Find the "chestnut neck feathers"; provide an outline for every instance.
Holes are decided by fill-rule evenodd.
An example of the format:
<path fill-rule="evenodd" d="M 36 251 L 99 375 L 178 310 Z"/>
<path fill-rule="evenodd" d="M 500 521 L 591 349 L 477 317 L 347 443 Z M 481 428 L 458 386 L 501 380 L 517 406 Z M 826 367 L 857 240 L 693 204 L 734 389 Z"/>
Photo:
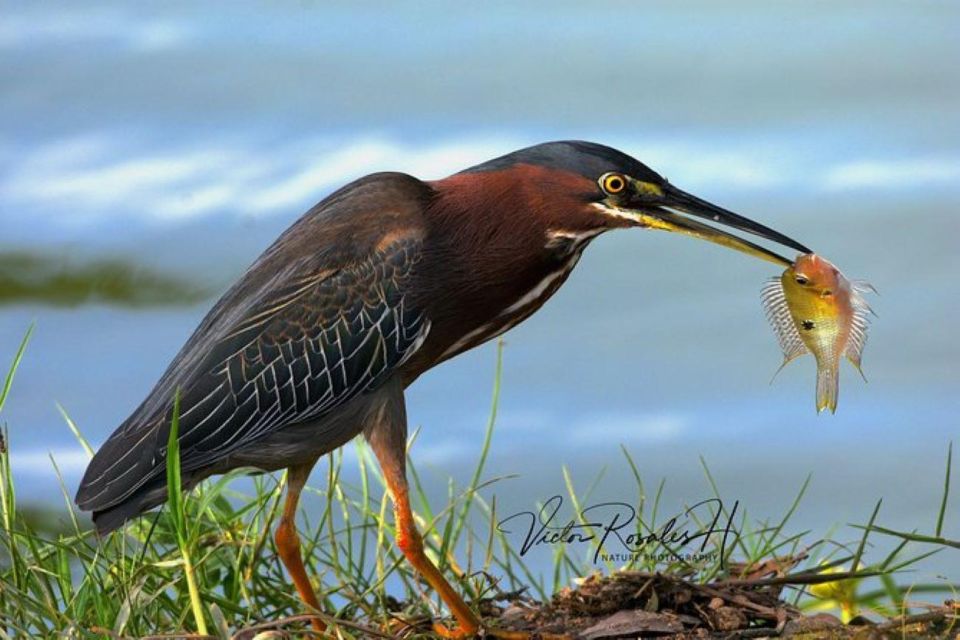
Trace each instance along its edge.
<path fill-rule="evenodd" d="M 592 181 L 565 172 L 525 164 L 507 171 L 464 172 L 430 184 L 435 193 L 423 216 L 427 230 L 423 253 L 423 272 L 431 275 L 417 286 L 432 322 L 431 335 L 424 346 L 420 366 L 430 366 L 501 334 L 536 311 L 565 281 L 587 243 L 604 230 L 604 220 L 592 213 L 577 196 L 579 189 L 570 189 L 570 179 L 584 189 L 596 188 Z"/>

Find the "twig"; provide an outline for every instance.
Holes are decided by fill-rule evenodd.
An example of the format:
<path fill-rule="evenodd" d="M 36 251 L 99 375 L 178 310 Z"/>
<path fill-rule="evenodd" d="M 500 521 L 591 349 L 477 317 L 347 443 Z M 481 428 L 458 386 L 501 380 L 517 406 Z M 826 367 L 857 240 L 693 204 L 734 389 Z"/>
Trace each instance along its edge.
<path fill-rule="evenodd" d="M 775 627 L 752 627 L 745 629 L 739 630 L 735 632 L 733 637 L 742 638 L 766 638 L 780 635 L 781 630 Z"/>
<path fill-rule="evenodd" d="M 261 631 L 273 629 L 289 624 L 299 622 L 308 622 L 319 619 L 329 625 L 347 627 L 374 636 L 391 640 L 399 640 L 399 637 L 359 623 L 335 618 L 331 616 L 319 614 L 301 614 L 251 626 L 243 629 L 231 636 L 231 640 L 243 640 Z M 313 629 L 304 629 L 297 632 L 318 637 L 330 637 L 331 633 L 314 631 Z"/>
<path fill-rule="evenodd" d="M 714 597 L 727 601 L 732 602 L 742 607 L 753 611 L 761 617 L 774 620 L 780 620 L 776 609 L 755 603 L 740 593 L 731 593 L 716 589 L 706 585 L 698 585 L 690 582 L 688 586 Z"/>
<path fill-rule="evenodd" d="M 187 632 L 183 633 L 176 633 L 155 635 L 143 636 L 138 640 L 217 640 L 217 636 L 190 633 Z M 89 630 L 93 633 L 110 637 L 114 640 L 133 640 L 128 636 L 124 636 L 108 629 L 96 626 L 92 626 Z"/>
<path fill-rule="evenodd" d="M 116 633 L 111 630 L 96 626 L 92 626 L 89 630 L 93 633 L 107 636 L 116 640 L 129 640 L 124 636 L 122 636 Z"/>
<path fill-rule="evenodd" d="M 145 636 L 140 638 L 139 640 L 217 640 L 217 636 L 187 633 L 175 633 L 171 634 L 165 634 Z"/>
<path fill-rule="evenodd" d="M 784 585 L 812 585 L 840 581 L 848 579 L 873 577 L 883 572 L 877 571 L 849 571 L 828 574 L 820 572 L 800 572 L 795 574 L 772 578 L 750 579 L 731 579 L 714 582 L 713 586 L 724 587 L 730 586 L 745 587 L 779 586 Z"/>
<path fill-rule="evenodd" d="M 880 631 L 893 630 L 904 626 L 928 622 L 936 622 L 945 621 L 951 619 L 955 621 L 960 619 L 960 615 L 952 613 L 950 609 L 944 607 L 934 611 L 898 617 L 877 625 L 875 628 Z"/>

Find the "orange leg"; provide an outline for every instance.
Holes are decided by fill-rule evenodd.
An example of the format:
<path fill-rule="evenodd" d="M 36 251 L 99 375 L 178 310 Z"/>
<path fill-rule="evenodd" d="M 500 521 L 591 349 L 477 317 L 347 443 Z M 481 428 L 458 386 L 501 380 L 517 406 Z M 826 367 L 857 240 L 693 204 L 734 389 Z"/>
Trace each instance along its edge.
<path fill-rule="evenodd" d="M 394 511 L 397 533 L 397 545 L 414 568 L 440 596 L 458 623 L 458 627 L 450 628 L 438 622 L 433 623 L 434 632 L 445 638 L 459 640 L 477 636 L 481 634 L 503 640 L 530 640 L 531 633 L 487 628 L 481 629 L 481 621 L 454 589 L 424 552 L 422 537 L 418 530 L 410 507 L 408 486 L 402 462 L 399 466 L 394 455 L 382 455 L 375 445 L 374 449 L 377 454 L 394 504 Z M 550 638 L 566 638 L 563 636 L 546 635 Z M 401 451 L 405 456 L 405 446 Z"/>
<path fill-rule="evenodd" d="M 291 577 L 301 598 L 313 612 L 320 612 L 321 608 L 304 566 L 300 548 L 300 543 L 295 523 L 296 512 L 301 491 L 314 464 L 293 466 L 288 469 L 287 478 L 287 494 L 281 519 L 275 533 L 275 541 L 279 556 Z M 315 630 L 322 632 L 327 628 L 323 621 L 314 618 L 312 624 Z"/>
<path fill-rule="evenodd" d="M 467 605 L 424 552 L 422 537 L 416 526 L 409 501 L 409 494 L 405 471 L 405 442 L 383 442 L 374 437 L 370 439 L 384 474 L 387 486 L 394 504 L 394 512 L 397 534 L 396 543 L 413 567 L 439 595 L 459 624 L 458 628 L 450 629 L 438 623 L 433 624 L 435 632 L 446 638 L 463 638 L 476 636 L 480 628 L 480 620 Z"/>
<path fill-rule="evenodd" d="M 393 500 L 398 546 L 413 567 L 440 596 L 457 622 L 458 627 L 450 628 L 436 622 L 433 626 L 435 633 L 445 638 L 460 640 L 482 634 L 505 640 L 529 640 L 531 633 L 482 628 L 480 617 L 474 613 L 424 552 L 423 540 L 416 526 L 409 500 L 409 493 L 405 467 L 406 463 L 406 419 L 402 387 L 395 386 L 391 394 L 373 417 L 364 432 L 376 456 L 383 472 L 387 488 Z"/>

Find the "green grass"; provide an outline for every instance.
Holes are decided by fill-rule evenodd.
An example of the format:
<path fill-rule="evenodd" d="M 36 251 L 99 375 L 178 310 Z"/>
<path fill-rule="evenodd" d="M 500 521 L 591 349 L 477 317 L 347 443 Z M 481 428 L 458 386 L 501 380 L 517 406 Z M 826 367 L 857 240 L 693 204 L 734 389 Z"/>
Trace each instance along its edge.
<path fill-rule="evenodd" d="M 275 553 L 271 532 L 282 498 L 282 479 L 265 474 L 241 481 L 236 473 L 210 480 L 183 496 L 174 491 L 161 511 L 145 515 L 122 531 L 98 539 L 72 504 L 73 489 L 60 482 L 66 525 L 57 530 L 41 525 L 17 501 L 8 450 L 0 451 L 0 638 L 133 638 L 157 634 L 192 633 L 227 639 L 242 628 L 284 622 L 302 630 L 305 623 L 284 620 L 303 611 Z M 920 596 L 936 600 L 951 596 L 954 586 L 947 583 L 918 583 L 902 572 L 926 556 L 950 545 L 942 530 L 950 484 L 949 467 L 933 535 L 895 532 L 876 525 L 880 504 L 852 540 L 838 542 L 834 536 L 791 530 L 791 520 L 807 486 L 805 482 L 780 518 L 756 522 L 743 510 L 733 516 L 740 535 L 735 544 L 699 563 L 659 562 L 645 557 L 627 566 L 614 563 L 593 565 L 591 548 L 557 547 L 547 570 L 533 568 L 518 552 L 519 542 L 498 530 L 497 489 L 510 487 L 506 478 L 485 478 L 484 467 L 495 426 L 503 348 L 498 353 L 490 419 L 475 468 L 466 487 L 449 480 L 445 500 L 439 506 L 429 499 L 417 467 L 409 466 L 414 501 L 429 554 L 470 600 L 521 589 L 542 601 L 583 575 L 626 568 L 682 574 L 692 580 L 735 579 L 768 558 L 802 556 L 785 597 L 807 608 L 849 606 L 863 612 L 890 615 L 905 613 Z M 335 628 L 342 637 L 359 637 L 367 629 L 386 629 L 393 618 L 415 619 L 445 614 L 438 600 L 414 575 L 395 547 L 390 505 L 374 457 L 362 441 L 355 442 L 355 461 L 340 451 L 324 458 L 304 495 L 312 508 L 301 513 L 300 530 L 309 573 L 316 577 L 326 611 L 342 622 Z M 630 451 L 621 449 L 635 481 L 631 490 L 640 514 L 636 533 L 653 533 L 671 513 L 662 502 L 663 481 L 650 492 Z M 591 479 L 582 491 L 571 469 L 562 469 L 571 504 L 587 505 L 603 473 Z M 1 412 L 29 338 L 27 333 L 0 388 Z M 171 434 L 168 479 L 171 486 L 180 486 L 175 418 Z M 880 535 L 898 541 L 890 552 L 876 553 L 872 542 Z M 66 423 L 88 453 L 92 451 L 64 410 Z M 719 497 L 719 488 L 704 461 L 705 483 Z M 721 549 L 719 536 L 711 537 L 708 547 L 717 553 Z M 819 585 L 820 598 L 809 595 L 808 586 Z M 671 550 L 661 543 L 652 553 Z"/>

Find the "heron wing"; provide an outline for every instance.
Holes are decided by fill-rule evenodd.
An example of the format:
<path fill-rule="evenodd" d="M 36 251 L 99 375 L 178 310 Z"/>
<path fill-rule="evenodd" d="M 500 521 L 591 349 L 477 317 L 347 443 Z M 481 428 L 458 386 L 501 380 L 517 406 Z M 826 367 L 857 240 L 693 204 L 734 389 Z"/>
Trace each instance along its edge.
<path fill-rule="evenodd" d="M 344 213 L 364 203 L 363 195 L 333 194 L 333 205 L 321 203 L 282 236 L 212 310 L 141 407 L 107 440 L 90 464 L 76 499 L 81 508 L 99 511 L 123 502 L 146 484 L 162 481 L 175 392 L 180 394 L 179 432 L 182 468 L 186 472 L 205 468 L 287 426 L 320 419 L 351 399 L 377 388 L 420 347 L 429 329 L 429 321 L 407 294 L 412 272 L 421 255 L 422 233 L 416 222 L 420 210 L 416 188 L 408 186 L 392 197 L 389 214 L 375 216 L 374 230 L 336 242 L 317 242 L 316 230 L 335 233 Z M 369 229 L 354 213 L 353 228 Z"/>

